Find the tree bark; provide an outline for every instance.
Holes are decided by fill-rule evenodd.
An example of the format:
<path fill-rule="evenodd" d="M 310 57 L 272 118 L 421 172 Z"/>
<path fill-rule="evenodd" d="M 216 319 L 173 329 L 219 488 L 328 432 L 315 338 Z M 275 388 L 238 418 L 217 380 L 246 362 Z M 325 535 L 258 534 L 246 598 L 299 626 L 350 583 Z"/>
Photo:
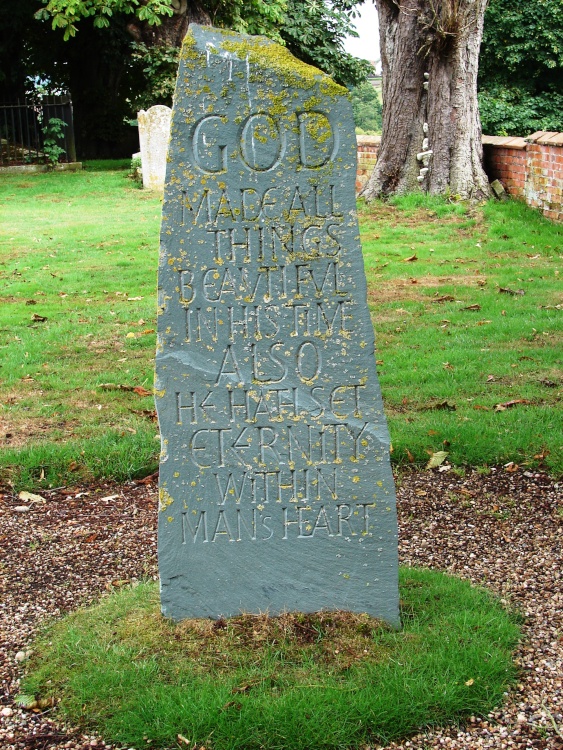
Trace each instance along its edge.
<path fill-rule="evenodd" d="M 211 25 L 211 19 L 208 13 L 201 7 L 200 3 L 193 0 L 172 0 L 173 16 L 162 16 L 162 23 L 158 26 L 138 21 L 128 24 L 127 29 L 129 33 L 136 41 L 145 43 L 147 47 L 162 45 L 180 48 L 184 37 L 187 32 L 189 24 L 193 22 L 206 25 Z"/>
<path fill-rule="evenodd" d="M 482 141 L 477 99 L 478 59 L 487 0 L 377 0 L 383 80 L 383 117 L 382 140 L 375 169 L 362 194 L 368 199 L 421 190 L 434 194 L 449 194 L 465 198 L 481 198 L 490 195 L 489 183 L 482 166 Z"/>

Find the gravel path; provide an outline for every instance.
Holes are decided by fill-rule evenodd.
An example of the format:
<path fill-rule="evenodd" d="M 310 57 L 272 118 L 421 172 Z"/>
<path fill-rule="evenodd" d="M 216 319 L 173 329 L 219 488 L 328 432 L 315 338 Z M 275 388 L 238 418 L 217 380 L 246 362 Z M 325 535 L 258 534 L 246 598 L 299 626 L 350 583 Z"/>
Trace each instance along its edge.
<path fill-rule="evenodd" d="M 389 748 L 452 748 L 459 749 L 496 748 L 563 750 L 563 588 L 562 583 L 563 485 L 551 482 L 545 475 L 520 470 L 513 472 L 500 470 L 484 476 L 475 472 L 461 478 L 451 473 L 407 473 L 398 479 L 401 563 L 444 570 L 488 586 L 526 615 L 525 638 L 517 654 L 522 680 L 503 708 L 486 717 L 473 717 L 465 726 L 424 733 Z M 42 492 L 45 502 L 24 502 L 8 491 L 0 492 L 0 746 L 2 750 L 47 750 L 104 748 L 103 740 L 57 724 L 53 709 L 28 711 L 17 708 L 12 701 L 19 691 L 18 680 L 37 627 L 45 620 L 96 599 L 103 592 L 139 578 L 156 575 L 156 487 L 153 479 L 125 485 L 104 484 L 92 487 Z"/>

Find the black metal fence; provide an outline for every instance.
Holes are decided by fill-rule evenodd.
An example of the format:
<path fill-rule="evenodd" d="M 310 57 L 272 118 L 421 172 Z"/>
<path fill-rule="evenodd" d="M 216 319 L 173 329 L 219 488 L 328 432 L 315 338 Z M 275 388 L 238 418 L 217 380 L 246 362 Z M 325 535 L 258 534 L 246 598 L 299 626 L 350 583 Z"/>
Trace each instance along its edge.
<path fill-rule="evenodd" d="M 53 136 L 51 132 L 59 130 L 61 134 L 55 136 L 56 144 L 63 150 L 58 158 L 58 162 L 72 162 L 76 161 L 72 103 L 69 95 L 51 95 L 42 97 L 36 101 L 27 100 L 13 104 L 0 104 L 0 166 L 8 166 L 49 162 L 48 154 L 45 150 L 45 139 Z M 49 122 L 55 118 L 64 122 L 65 126 L 49 128 Z"/>

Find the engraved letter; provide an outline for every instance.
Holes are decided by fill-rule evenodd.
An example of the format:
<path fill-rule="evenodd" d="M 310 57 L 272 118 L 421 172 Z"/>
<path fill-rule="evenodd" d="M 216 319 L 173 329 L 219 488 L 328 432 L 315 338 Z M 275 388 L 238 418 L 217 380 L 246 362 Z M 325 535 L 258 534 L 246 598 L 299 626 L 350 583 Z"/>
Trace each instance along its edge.
<path fill-rule="evenodd" d="M 243 127 L 240 142 L 242 159 L 249 169 L 259 172 L 267 171 L 273 168 L 278 161 L 282 150 L 283 142 L 277 124 L 270 115 L 263 113 L 256 113 L 249 116 Z"/>
<path fill-rule="evenodd" d="M 206 117 L 199 121 L 194 131 L 192 143 L 194 159 L 195 163 L 201 171 L 209 174 L 226 172 L 227 168 L 227 159 L 225 139 L 220 136 L 219 132 L 226 121 L 226 117 L 217 114 Z"/>

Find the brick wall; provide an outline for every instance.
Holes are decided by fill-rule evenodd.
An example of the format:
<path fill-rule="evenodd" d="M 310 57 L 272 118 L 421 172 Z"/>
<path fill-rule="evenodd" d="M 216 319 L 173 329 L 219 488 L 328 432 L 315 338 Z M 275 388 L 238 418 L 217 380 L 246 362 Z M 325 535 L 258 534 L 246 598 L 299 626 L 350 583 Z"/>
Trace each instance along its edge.
<path fill-rule="evenodd" d="M 528 169 L 525 187 L 525 197 L 528 204 L 541 209 L 545 216 L 556 221 L 563 221 L 563 133 L 538 132 L 527 138 Z"/>
<path fill-rule="evenodd" d="M 524 138 L 489 136 L 483 136 L 484 158 L 485 170 L 491 181 L 499 179 L 509 194 L 524 199 L 524 193 L 527 170 L 527 144 Z"/>
<path fill-rule="evenodd" d="M 377 154 L 382 136 L 357 135 L 357 159 L 356 192 L 359 192 L 364 186 L 372 172 L 377 159 Z"/>
<path fill-rule="evenodd" d="M 509 194 L 526 201 L 530 206 L 540 209 L 547 218 L 563 222 L 563 133 L 558 133 L 540 131 L 524 138 L 515 137 L 483 136 L 485 170 L 490 180 L 499 179 Z M 376 160 L 381 136 L 357 136 L 358 146 L 358 167 L 356 181 L 357 192 L 361 189 L 370 175 Z"/>
<path fill-rule="evenodd" d="M 524 200 L 531 206 L 540 209 L 545 216 L 556 221 L 563 221 L 563 133 L 539 131 L 525 138 L 504 138 L 492 136 L 483 136 L 485 168 L 490 179 L 499 179 L 509 194 Z"/>

